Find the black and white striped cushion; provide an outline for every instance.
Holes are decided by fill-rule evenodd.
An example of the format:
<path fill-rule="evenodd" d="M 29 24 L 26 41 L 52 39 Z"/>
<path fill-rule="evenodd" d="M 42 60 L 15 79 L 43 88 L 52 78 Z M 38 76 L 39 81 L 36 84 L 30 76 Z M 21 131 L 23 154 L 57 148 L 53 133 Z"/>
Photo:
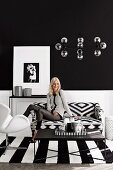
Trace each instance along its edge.
<path fill-rule="evenodd" d="M 70 110 L 72 111 L 73 115 L 78 116 L 85 116 L 89 117 L 96 118 L 95 115 L 95 107 L 97 104 L 98 103 L 94 103 L 88 102 L 89 103 L 83 102 L 71 102 L 73 103 L 68 103 Z"/>
<path fill-rule="evenodd" d="M 47 103 L 45 102 L 40 102 L 38 103 L 33 103 L 36 105 L 41 107 L 42 108 L 46 109 L 47 107 Z"/>
<path fill-rule="evenodd" d="M 93 103 L 89 102 L 85 103 L 87 102 L 70 102 L 72 103 L 68 103 L 68 105 L 70 109 L 73 114 L 73 115 L 78 116 L 83 116 L 92 117 L 97 119 L 99 108 L 100 107 L 98 103 Z M 43 102 L 39 102 L 41 103 L 37 103 L 37 105 L 43 108 L 46 108 L 47 107 L 47 103 Z"/>

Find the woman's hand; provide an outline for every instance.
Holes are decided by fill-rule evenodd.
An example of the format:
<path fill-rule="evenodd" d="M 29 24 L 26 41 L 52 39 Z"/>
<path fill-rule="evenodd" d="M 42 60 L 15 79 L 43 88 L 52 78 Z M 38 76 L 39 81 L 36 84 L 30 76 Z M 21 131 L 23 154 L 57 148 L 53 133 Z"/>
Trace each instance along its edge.
<path fill-rule="evenodd" d="M 74 122 L 75 120 L 79 120 L 80 118 L 80 116 L 74 116 L 74 115 L 70 117 L 69 120 L 70 122 Z"/>
<path fill-rule="evenodd" d="M 77 116 L 73 115 L 69 118 L 80 119 L 80 116 Z"/>
<path fill-rule="evenodd" d="M 74 117 L 71 116 L 69 119 L 70 122 L 74 122 Z"/>

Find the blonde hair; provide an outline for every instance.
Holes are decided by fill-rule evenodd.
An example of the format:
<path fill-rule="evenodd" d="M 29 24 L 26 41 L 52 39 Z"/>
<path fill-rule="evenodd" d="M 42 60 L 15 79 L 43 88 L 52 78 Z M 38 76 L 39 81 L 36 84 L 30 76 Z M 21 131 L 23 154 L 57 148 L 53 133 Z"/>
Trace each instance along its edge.
<path fill-rule="evenodd" d="M 57 81 L 59 85 L 59 87 L 56 93 L 57 95 L 58 93 L 59 92 L 61 88 L 61 84 L 59 79 L 57 77 L 53 77 L 50 82 L 49 89 L 49 94 L 52 95 L 53 93 L 53 91 L 52 86 L 55 81 Z"/>

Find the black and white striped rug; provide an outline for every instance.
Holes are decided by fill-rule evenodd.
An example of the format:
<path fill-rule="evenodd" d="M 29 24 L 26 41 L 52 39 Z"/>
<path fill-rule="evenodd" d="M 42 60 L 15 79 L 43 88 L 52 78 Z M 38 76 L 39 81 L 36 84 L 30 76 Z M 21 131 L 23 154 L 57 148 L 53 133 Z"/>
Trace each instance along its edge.
<path fill-rule="evenodd" d="M 29 142 L 31 138 L 29 137 L 14 137 L 10 136 L 9 140 L 10 144 L 10 146 L 21 147 L 26 147 L 26 149 L 8 150 L 7 150 L 4 155 L 4 149 L 0 149 L 0 162 L 17 163 L 55 163 L 55 164 L 59 163 L 64 163 L 68 164 L 75 163 L 113 163 L 113 146 L 111 149 L 108 141 L 106 144 L 106 151 L 104 147 L 105 147 L 104 142 L 99 142 L 97 147 L 97 143 L 94 141 L 83 141 L 85 140 L 77 141 L 60 141 L 42 140 L 38 143 L 38 140 L 36 143 L 36 149 L 35 158 L 34 155 L 34 144 Z M 0 147 L 5 145 L 5 139 L 2 140 L 4 141 L 0 140 Z"/>

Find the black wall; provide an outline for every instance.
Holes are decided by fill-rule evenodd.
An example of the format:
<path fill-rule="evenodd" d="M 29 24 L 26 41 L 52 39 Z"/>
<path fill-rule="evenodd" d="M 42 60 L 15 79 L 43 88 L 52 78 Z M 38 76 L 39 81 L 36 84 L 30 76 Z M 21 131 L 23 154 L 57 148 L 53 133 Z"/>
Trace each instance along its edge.
<path fill-rule="evenodd" d="M 0 2 L 0 70 L 1 74 L 0 79 L 0 90 L 11 90 L 13 83 L 13 46 L 30 46 L 47 45 L 51 47 L 51 77 L 56 76 L 60 78 L 62 85 L 63 89 L 68 89 L 73 90 L 78 89 L 82 90 L 89 89 L 87 90 L 106 89 L 113 89 L 113 71 L 112 67 L 113 63 L 113 0 L 77 0 L 69 1 L 57 0 L 58 1 L 51 0 L 14 0 L 10 1 L 2 0 Z M 64 36 L 67 37 L 70 42 L 72 42 L 72 46 L 75 46 L 75 50 L 70 50 L 67 58 L 62 58 L 59 52 L 55 50 L 54 46 Z M 95 36 L 100 36 L 102 40 L 107 43 L 107 47 L 102 53 L 101 57 L 95 57 L 93 53 L 94 53 L 94 44 L 93 40 Z M 77 60 L 76 56 L 76 52 L 77 38 L 79 33 L 81 33 L 85 39 L 84 46 L 84 59 L 81 61 Z"/>

